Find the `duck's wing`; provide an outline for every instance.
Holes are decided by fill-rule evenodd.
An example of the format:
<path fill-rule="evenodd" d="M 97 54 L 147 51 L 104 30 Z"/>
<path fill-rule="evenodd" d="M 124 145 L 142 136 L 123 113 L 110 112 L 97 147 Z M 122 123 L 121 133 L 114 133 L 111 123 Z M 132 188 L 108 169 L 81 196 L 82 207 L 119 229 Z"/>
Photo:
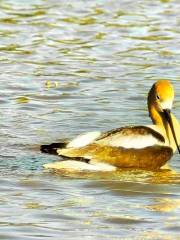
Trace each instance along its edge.
<path fill-rule="evenodd" d="M 94 143 L 105 146 L 117 147 L 130 148 L 140 149 L 146 147 L 156 145 L 164 145 L 165 141 L 164 137 L 161 134 L 154 130 L 149 127 L 143 126 L 133 126 L 131 127 L 125 127 L 114 129 L 113 130 L 102 133 L 99 131 L 87 132 L 89 133 L 82 134 L 76 137 L 70 141 L 68 140 L 62 141 L 58 143 L 54 143 L 47 145 L 42 145 L 41 147 L 41 151 L 45 153 L 56 154 L 57 154 L 59 148 L 60 149 L 64 149 L 75 148 L 75 149 L 84 147 L 90 144 Z"/>
<path fill-rule="evenodd" d="M 135 148 L 142 148 L 158 144 L 162 145 L 166 142 L 164 138 L 161 134 L 154 130 L 149 127 L 143 126 L 133 126 L 131 127 L 125 127 L 114 129 L 113 130 L 102 133 L 100 131 L 88 132 L 80 135 L 70 141 L 65 147 L 68 148 L 79 148 L 84 147 L 90 144 L 94 143 L 102 145 L 110 146 L 114 147 Z M 62 148 L 64 147 L 60 147 L 58 148 Z"/>
<path fill-rule="evenodd" d="M 57 149 L 57 153 L 62 156 L 66 157 L 83 159 L 90 159 L 97 158 L 97 152 L 101 152 L 104 156 L 103 158 L 99 155 L 98 159 L 103 161 L 106 153 L 110 157 L 114 158 L 114 152 L 116 152 L 116 157 L 122 155 L 122 152 L 128 155 L 131 152 L 135 152 L 136 155 L 142 150 L 147 148 L 153 151 L 160 147 L 164 147 L 165 143 L 165 139 L 161 134 L 154 130 L 149 127 L 143 126 L 134 126 L 130 127 L 126 127 L 118 128 L 104 133 L 96 132 L 88 133 L 79 136 L 73 140 L 64 148 Z M 107 153 L 108 151 L 112 153 L 111 156 Z"/>
<path fill-rule="evenodd" d="M 92 144 L 94 147 L 96 144 L 96 148 L 104 147 L 109 148 L 120 148 L 128 150 L 129 149 L 143 149 L 149 147 L 159 146 L 163 146 L 165 144 L 165 140 L 163 136 L 161 134 L 154 130 L 149 127 L 143 126 L 134 126 L 130 127 L 124 127 L 111 130 L 104 133 L 98 132 L 89 132 L 78 136 L 68 143 L 65 147 L 61 147 L 57 149 L 57 153 L 60 155 L 69 157 L 73 157 L 73 153 L 75 154 L 74 157 L 78 157 L 77 153 L 84 149 L 91 148 Z M 87 154 L 88 156 L 88 150 L 87 152 L 86 156 Z M 69 155 L 67 154 L 72 153 Z"/>
<path fill-rule="evenodd" d="M 140 149 L 156 145 L 164 145 L 165 143 L 165 138 L 158 132 L 154 130 L 149 127 L 143 126 L 134 126 L 130 127 L 124 127 L 112 130 L 100 135 L 95 141 L 98 144 L 105 146 L 118 147 L 122 147 L 128 149 L 132 148 L 135 149 Z"/>

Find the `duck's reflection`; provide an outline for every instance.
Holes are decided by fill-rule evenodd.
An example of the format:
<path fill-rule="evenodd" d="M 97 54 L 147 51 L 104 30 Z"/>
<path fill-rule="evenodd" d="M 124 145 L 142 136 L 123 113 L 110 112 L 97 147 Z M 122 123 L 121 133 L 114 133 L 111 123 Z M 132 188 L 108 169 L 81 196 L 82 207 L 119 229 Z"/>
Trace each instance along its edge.
<path fill-rule="evenodd" d="M 175 211 L 175 210 L 180 208 L 180 199 L 174 199 L 166 197 L 162 197 L 160 198 L 156 198 L 154 199 L 154 203 L 147 205 L 146 208 L 152 211 L 159 212 L 170 212 Z"/>

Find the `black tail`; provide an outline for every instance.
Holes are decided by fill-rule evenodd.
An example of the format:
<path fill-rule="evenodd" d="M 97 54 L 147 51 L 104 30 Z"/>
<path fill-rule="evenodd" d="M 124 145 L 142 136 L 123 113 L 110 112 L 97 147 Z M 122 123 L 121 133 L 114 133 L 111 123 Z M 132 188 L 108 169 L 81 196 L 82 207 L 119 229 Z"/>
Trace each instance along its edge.
<path fill-rule="evenodd" d="M 67 142 L 62 142 L 60 143 L 53 143 L 49 145 L 41 145 L 40 150 L 42 151 L 40 152 L 46 153 L 53 154 L 57 155 L 57 149 L 61 148 L 65 148 L 67 144 Z"/>

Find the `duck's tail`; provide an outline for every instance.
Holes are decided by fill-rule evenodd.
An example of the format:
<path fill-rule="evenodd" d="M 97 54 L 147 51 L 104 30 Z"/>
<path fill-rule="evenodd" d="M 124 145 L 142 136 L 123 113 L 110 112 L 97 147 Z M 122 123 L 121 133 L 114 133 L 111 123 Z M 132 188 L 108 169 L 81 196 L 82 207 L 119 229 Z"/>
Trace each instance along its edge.
<path fill-rule="evenodd" d="M 40 150 L 42 151 L 40 152 L 51 154 L 58 155 L 57 150 L 60 149 L 65 148 L 67 146 L 68 142 L 62 142 L 58 143 L 54 143 L 47 145 L 41 145 Z"/>

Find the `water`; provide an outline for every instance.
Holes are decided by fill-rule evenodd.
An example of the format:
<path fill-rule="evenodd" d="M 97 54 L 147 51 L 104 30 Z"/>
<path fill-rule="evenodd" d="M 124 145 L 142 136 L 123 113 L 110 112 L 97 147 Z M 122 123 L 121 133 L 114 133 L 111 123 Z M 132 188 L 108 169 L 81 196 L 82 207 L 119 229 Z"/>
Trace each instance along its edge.
<path fill-rule="evenodd" d="M 146 101 L 147 91 L 156 79 L 168 79 L 172 81 L 176 90 L 174 112 L 180 120 L 180 87 L 179 83 L 180 79 L 180 42 L 179 19 L 180 5 L 179 0 L 143 1 L 114 0 L 104 1 L 77 1 L 33 0 L 29 1 L 15 0 L 1 0 L 0 5 L 0 128 L 0 150 L 0 239 L 26 240 L 63 239 L 172 239 L 179 239 L 180 227 L 180 174 L 179 157 L 176 153 L 170 163 L 173 171 L 146 172 L 137 170 L 129 171 L 121 171 L 111 174 L 81 174 L 61 175 L 45 172 L 41 165 L 58 159 L 57 157 L 41 154 L 38 149 L 40 144 L 53 142 L 63 138 L 72 137 L 79 133 L 94 130 L 105 130 L 131 124 L 149 124 L 150 120 L 146 108 Z"/>

